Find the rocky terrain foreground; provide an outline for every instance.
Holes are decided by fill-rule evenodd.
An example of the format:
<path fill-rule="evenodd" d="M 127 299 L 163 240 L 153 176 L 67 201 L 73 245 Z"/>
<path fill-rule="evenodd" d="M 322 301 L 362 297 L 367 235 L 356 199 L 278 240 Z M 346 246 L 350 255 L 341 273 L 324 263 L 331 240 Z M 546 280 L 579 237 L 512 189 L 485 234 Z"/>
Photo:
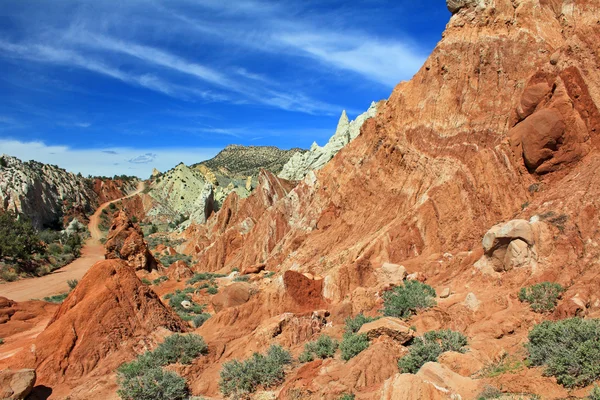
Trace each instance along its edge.
<path fill-rule="evenodd" d="M 161 382 L 174 391 L 157 398 L 185 398 L 188 394 L 208 399 L 549 399 L 586 398 L 600 379 L 598 335 L 600 234 L 600 54 L 600 5 L 597 0 L 446 0 L 452 15 L 441 41 L 412 80 L 400 83 L 362 126 L 359 134 L 318 171 L 309 171 L 301 181 L 285 180 L 266 170 L 260 172 L 257 186 L 245 200 L 234 191 L 225 198 L 219 211 L 177 233 L 143 236 L 139 226 L 124 213 L 115 213 L 107 244 L 107 259 L 94 265 L 61 305 L 0 299 L 0 369 L 0 382 L 25 381 L 34 398 L 79 399 L 148 398 L 131 392 Z M 536 344 L 553 337 L 561 344 L 536 352 Z M 543 361 L 555 356 L 555 369 Z"/>

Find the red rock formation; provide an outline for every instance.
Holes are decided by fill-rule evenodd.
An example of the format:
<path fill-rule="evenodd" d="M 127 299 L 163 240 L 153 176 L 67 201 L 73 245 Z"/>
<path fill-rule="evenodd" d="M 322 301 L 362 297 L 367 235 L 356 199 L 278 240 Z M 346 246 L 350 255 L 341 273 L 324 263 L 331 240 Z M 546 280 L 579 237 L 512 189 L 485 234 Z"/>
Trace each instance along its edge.
<path fill-rule="evenodd" d="M 132 267 L 122 260 L 105 260 L 97 263 L 93 266 L 61 305 L 45 330 L 37 337 L 35 351 L 38 384 L 54 387 L 59 385 L 74 386 L 83 382 L 81 378 L 93 374 L 100 375 L 110 373 L 123 362 L 133 358 L 137 352 L 152 345 L 151 335 L 161 328 L 176 332 L 185 331 L 187 326 L 179 317 L 163 305 L 155 293 L 140 281 Z"/>
<path fill-rule="evenodd" d="M 150 252 L 144 239 L 142 231 L 138 224 L 134 224 L 129 218 L 125 212 L 119 211 L 114 216 L 113 221 L 107 236 L 107 240 L 105 244 L 106 251 L 105 256 L 106 259 L 122 259 L 127 261 L 137 270 L 144 269 L 149 271 L 158 268 L 158 263 Z"/>
<path fill-rule="evenodd" d="M 93 190 L 98 195 L 99 203 L 102 204 L 126 196 L 127 194 L 135 189 L 137 182 L 133 181 L 124 181 L 120 179 L 114 179 L 106 178 L 108 179 L 96 178 L 93 182 Z"/>
<path fill-rule="evenodd" d="M 600 315 L 600 298 L 594 286 L 600 239 L 600 178 L 596 172 L 600 168 L 599 135 L 600 73 L 598 53 L 600 3 L 591 0 L 561 1 L 534 0 L 454 1 L 453 15 L 438 46 L 411 81 L 400 83 L 375 117 L 366 122 L 358 138 L 337 154 L 327 166 L 290 189 L 265 173 L 256 192 L 245 201 L 232 195 L 205 226 L 193 226 L 183 235 L 190 240 L 188 248 L 197 258 L 199 269 L 228 271 L 261 263 L 282 275 L 271 283 L 276 289 L 243 305 L 220 312 L 206 324 L 217 332 L 235 321 L 247 335 L 277 313 L 303 307 L 293 301 L 305 296 L 291 295 L 303 282 L 290 286 L 289 271 L 324 276 L 318 292 L 330 310 L 377 311 L 382 306 L 377 286 L 385 287 L 379 268 L 385 263 L 397 263 L 439 290 L 451 285 L 453 294 L 411 321 L 420 332 L 447 327 L 465 332 L 483 365 L 495 359 L 505 349 L 521 348 L 532 325 L 543 319 L 517 300 L 516 294 L 522 286 L 549 279 L 575 288 L 566 293 L 556 315 Z M 533 216 L 540 228 L 531 263 L 485 271 L 474 266 L 484 253 L 481 242 L 486 232 L 495 225 L 517 219 L 530 220 Z M 527 371 L 541 396 L 565 392 L 539 371 Z M 237 331 L 229 340 L 224 358 L 239 357 L 247 340 Z M 391 375 L 383 398 L 392 398 L 400 386 Z M 423 379 L 397 377 L 428 393 L 436 387 L 422 386 Z M 476 311 L 463 305 L 469 292 L 480 301 Z M 307 381 L 321 373 L 305 365 Z M 510 389 L 518 392 L 524 380 L 515 380 Z M 304 308 L 322 307 L 318 301 Z"/>

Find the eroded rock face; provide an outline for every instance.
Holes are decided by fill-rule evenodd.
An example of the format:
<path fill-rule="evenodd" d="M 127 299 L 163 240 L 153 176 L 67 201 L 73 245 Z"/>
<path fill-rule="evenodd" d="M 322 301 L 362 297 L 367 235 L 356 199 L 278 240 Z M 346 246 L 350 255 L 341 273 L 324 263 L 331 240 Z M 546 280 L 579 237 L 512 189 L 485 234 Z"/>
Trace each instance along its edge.
<path fill-rule="evenodd" d="M 157 269 L 159 264 L 151 253 L 144 239 L 142 231 L 138 224 L 134 224 L 122 210 L 115 214 L 110 230 L 107 236 L 107 240 L 105 244 L 105 259 L 120 259 L 125 260 L 133 267 L 137 270 L 144 269 L 150 271 L 153 269 Z"/>
<path fill-rule="evenodd" d="M 446 0 L 446 4 L 449 11 L 454 14 L 461 10 L 463 8 L 476 6 L 481 4 L 485 4 L 483 0 Z"/>
<path fill-rule="evenodd" d="M 164 306 L 156 294 L 139 280 L 132 267 L 124 260 L 106 260 L 97 263 L 93 266 L 61 305 L 46 328 L 36 339 L 35 354 L 38 383 L 49 386 L 76 381 L 93 372 L 102 373 L 111 372 L 123 362 L 135 357 L 136 349 L 142 349 L 150 344 L 152 333 L 161 328 L 174 332 L 182 332 L 186 330 L 186 324 L 174 313 Z"/>
<path fill-rule="evenodd" d="M 302 153 L 296 153 L 284 166 L 278 176 L 284 179 L 291 180 L 300 180 L 304 178 L 309 171 L 321 169 L 328 162 L 344 147 L 358 136 L 361 128 L 367 119 L 372 118 L 377 112 L 378 103 L 373 102 L 367 111 L 359 116 L 350 123 L 346 111 L 343 111 L 338 123 L 336 131 L 327 144 L 321 147 L 314 143 L 308 152 Z"/>
<path fill-rule="evenodd" d="M 57 226 L 63 223 L 63 215 L 68 214 L 69 210 L 79 208 L 85 213 L 91 213 L 98 203 L 96 195 L 85 178 L 68 172 L 58 167 L 33 161 L 23 162 L 17 158 L 2 154 L 3 166 L 0 167 L 0 209 L 22 213 L 28 216 L 36 228 L 40 229 L 44 226 Z"/>

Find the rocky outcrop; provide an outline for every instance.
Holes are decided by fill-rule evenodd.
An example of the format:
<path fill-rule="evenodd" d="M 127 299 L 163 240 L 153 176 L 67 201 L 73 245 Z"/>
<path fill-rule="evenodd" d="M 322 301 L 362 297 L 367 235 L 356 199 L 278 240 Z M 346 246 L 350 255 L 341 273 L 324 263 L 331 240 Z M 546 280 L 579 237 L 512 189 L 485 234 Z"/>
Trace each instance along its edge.
<path fill-rule="evenodd" d="M 152 344 L 152 334 L 158 329 L 165 329 L 175 332 L 186 331 L 186 324 L 163 304 L 155 293 L 140 281 L 132 267 L 122 260 L 107 260 L 96 263 L 87 273 L 65 300 L 50 321 L 47 327 L 36 339 L 35 354 L 38 383 L 52 387 L 56 384 L 74 382 L 92 373 L 111 373 L 123 362 L 132 359 L 138 350 L 142 350 Z"/>
<path fill-rule="evenodd" d="M 136 270 L 144 269 L 148 271 L 158 268 L 158 263 L 148 248 L 147 244 L 144 240 L 143 232 L 138 224 L 134 224 L 129 218 L 125 212 L 119 211 L 114 216 L 112 224 L 108 233 L 105 245 L 105 259 L 121 259 L 126 261 Z"/>
<path fill-rule="evenodd" d="M 212 186 L 198 170 L 189 167 L 182 163 L 173 169 L 157 176 L 148 193 L 155 201 L 151 208 L 145 212 L 149 220 L 171 222 L 176 220 L 183 216 L 188 217 L 192 216 L 194 223 L 204 223 L 206 219 L 212 212 L 214 208 L 212 190 Z"/>
<path fill-rule="evenodd" d="M 0 158 L 0 210 L 8 210 L 23 214 L 29 217 L 36 228 L 49 227 L 60 227 L 64 224 L 63 217 L 78 209 L 87 214 L 92 213 L 98 203 L 97 197 L 89 181 L 80 175 L 76 175 L 56 166 L 44 164 L 35 161 L 23 162 L 17 158 L 2 154 Z"/>
<path fill-rule="evenodd" d="M 36 372 L 32 369 L 24 369 L 20 370 L 4 370 L 0 371 L 0 398 L 7 400 L 24 400 L 31 393 L 36 381 Z"/>
<path fill-rule="evenodd" d="M 357 333 L 359 334 L 366 334 L 370 341 L 384 335 L 402 344 L 405 344 L 414 338 L 414 332 L 410 329 L 408 325 L 398 318 L 386 317 L 364 324 Z"/>
<path fill-rule="evenodd" d="M 505 223 L 501 223 L 494 226 L 484 235 L 482 243 L 484 254 L 475 267 L 485 270 L 492 269 L 497 272 L 509 271 L 514 268 L 534 265 L 538 258 L 536 242 L 536 230 L 539 231 L 539 222 L 532 224 L 526 220 L 512 220 Z"/>
<path fill-rule="evenodd" d="M 359 116 L 350 123 L 346 111 L 343 111 L 334 134 L 327 143 L 323 147 L 319 147 L 315 142 L 308 152 L 295 154 L 283 167 L 278 176 L 284 179 L 291 180 L 301 180 L 310 170 L 319 170 L 333 158 L 338 152 L 359 135 L 362 126 L 366 120 L 375 116 L 377 112 L 378 104 L 373 102 L 367 111 Z"/>

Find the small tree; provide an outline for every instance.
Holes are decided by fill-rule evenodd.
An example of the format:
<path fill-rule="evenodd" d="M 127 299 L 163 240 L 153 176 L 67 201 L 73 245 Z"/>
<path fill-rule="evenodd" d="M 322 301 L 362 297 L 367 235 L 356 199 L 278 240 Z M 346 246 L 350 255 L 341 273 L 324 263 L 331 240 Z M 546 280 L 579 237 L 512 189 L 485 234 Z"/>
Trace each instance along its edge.
<path fill-rule="evenodd" d="M 34 254 L 45 254 L 45 246 L 30 221 L 22 216 L 18 217 L 12 212 L 2 212 L 0 215 L 0 260 L 8 257 L 23 261 L 25 266 Z"/>

